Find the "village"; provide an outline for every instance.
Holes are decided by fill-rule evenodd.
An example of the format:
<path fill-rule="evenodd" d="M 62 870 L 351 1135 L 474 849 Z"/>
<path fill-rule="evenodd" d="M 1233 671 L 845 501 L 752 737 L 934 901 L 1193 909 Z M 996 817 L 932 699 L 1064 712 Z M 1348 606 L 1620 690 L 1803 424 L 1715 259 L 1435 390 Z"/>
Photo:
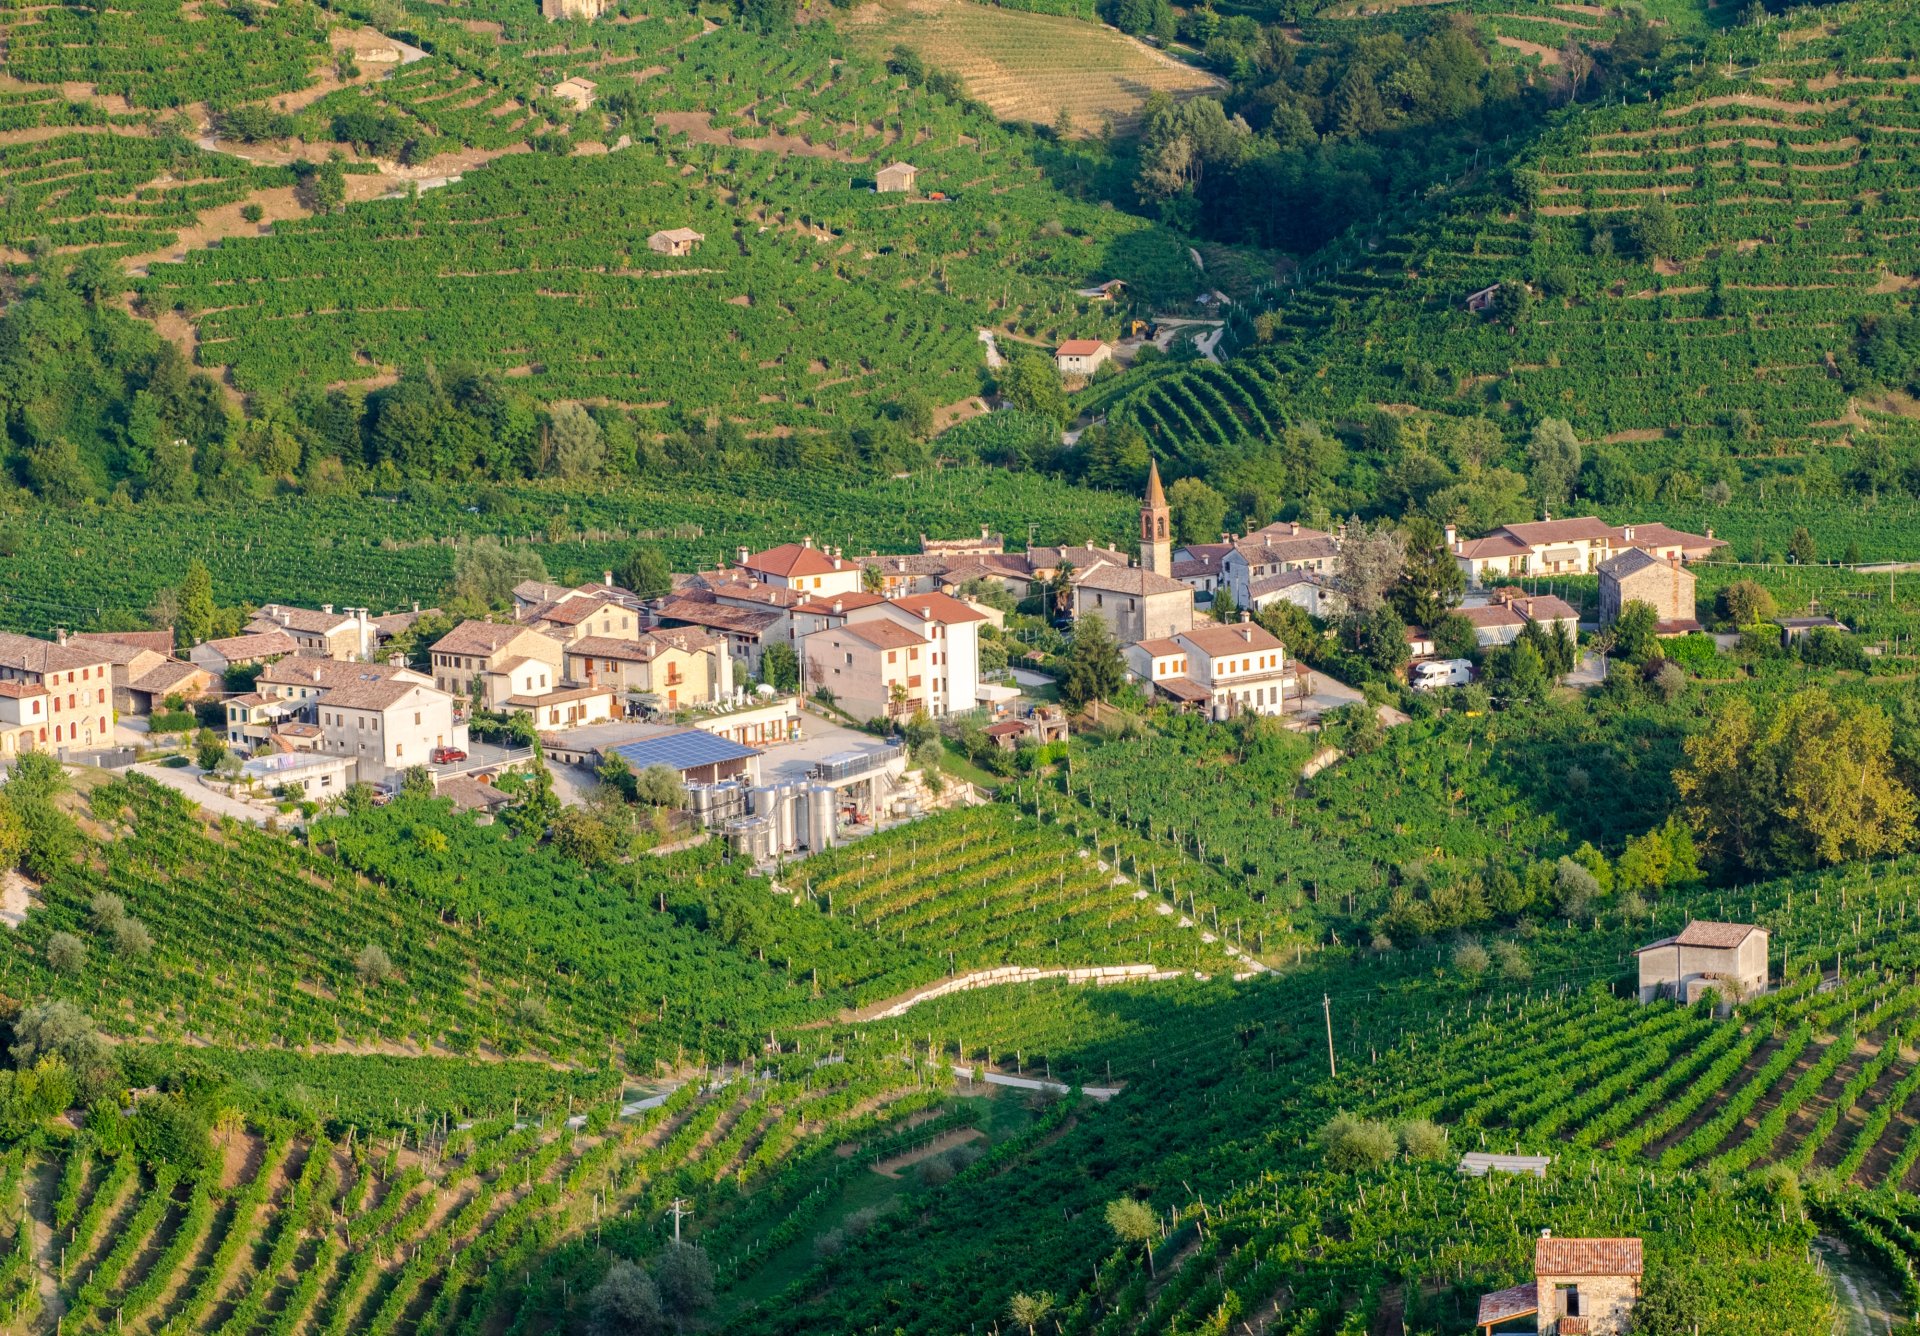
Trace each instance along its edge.
<path fill-rule="evenodd" d="M 758 863 L 829 844 L 972 796 L 970 784 L 945 785 L 910 743 L 967 726 L 1010 755 L 1063 742 L 1072 724 L 1058 682 L 1069 648 L 1034 654 L 1009 621 L 1106 629 L 1138 697 L 1218 721 L 1254 714 L 1312 731 L 1329 712 L 1360 706 L 1391 726 L 1407 716 L 1305 661 L 1270 628 L 1274 606 L 1287 603 L 1319 625 L 1348 611 L 1348 526 L 1319 531 L 1290 520 L 1204 544 L 1174 545 L 1172 511 L 1155 464 L 1140 508 L 1138 556 L 1093 542 L 1010 550 L 1000 534 L 922 538 L 918 553 L 856 555 L 807 537 L 673 577 L 667 591 L 645 598 L 604 577 L 574 586 L 523 580 L 491 618 L 449 622 L 437 609 L 262 605 L 238 633 L 178 646 L 170 629 L 0 637 L 0 758 L 47 749 L 64 759 L 130 765 L 232 815 L 259 822 L 339 798 L 357 784 L 390 794 L 410 780 L 487 819 L 514 800 L 500 777 L 543 757 L 563 801 L 580 801 L 612 767 L 666 775 L 684 822 L 723 834 Z M 1661 636 L 1698 631 L 1692 564 L 1726 544 L 1657 523 L 1617 526 L 1582 517 L 1513 524 L 1471 540 L 1445 531 L 1476 650 L 1495 650 L 1528 635 L 1603 632 L 1637 603 L 1650 608 Z M 1427 627 L 1410 626 L 1403 676 L 1416 691 L 1468 684 L 1477 670 L 1471 657 L 1445 657 Z M 1516 584 L 1574 574 L 1599 577 L 1598 621 L 1585 624 L 1566 599 Z M 1565 676 L 1571 686 L 1596 681 L 1591 645 Z"/>

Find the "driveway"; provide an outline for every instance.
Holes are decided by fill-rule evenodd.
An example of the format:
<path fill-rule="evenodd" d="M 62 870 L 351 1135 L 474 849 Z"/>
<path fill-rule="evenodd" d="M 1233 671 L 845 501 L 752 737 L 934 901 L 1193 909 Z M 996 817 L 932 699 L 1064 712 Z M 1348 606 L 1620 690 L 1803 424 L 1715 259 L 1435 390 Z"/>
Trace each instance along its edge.
<path fill-rule="evenodd" d="M 891 742 L 827 720 L 809 711 L 802 714 L 803 739 L 767 748 L 760 759 L 761 783 L 770 784 L 804 781 L 809 770 L 825 758 L 852 752 L 873 752 L 892 746 Z"/>
<path fill-rule="evenodd" d="M 175 768 L 146 763 L 138 763 L 131 767 L 134 772 L 178 792 L 207 812 L 217 816 L 227 816 L 261 826 L 271 817 L 277 817 L 283 822 L 294 819 L 280 815 L 274 807 L 251 804 L 218 793 L 200 783 L 201 771 L 191 766 Z"/>
<path fill-rule="evenodd" d="M 1339 708 L 1364 701 L 1366 696 L 1362 692 L 1318 670 L 1310 670 L 1312 692 L 1304 698 L 1299 698 L 1299 708 L 1295 717 L 1307 722 L 1316 721 L 1323 715 Z M 1408 722 L 1408 715 L 1387 706 L 1380 706 L 1377 712 L 1382 725 L 1390 727 Z"/>
<path fill-rule="evenodd" d="M 1562 684 L 1570 687 L 1583 688 L 1595 687 L 1605 680 L 1606 665 L 1601 656 L 1590 652 L 1585 652 L 1576 667 L 1562 679 Z"/>

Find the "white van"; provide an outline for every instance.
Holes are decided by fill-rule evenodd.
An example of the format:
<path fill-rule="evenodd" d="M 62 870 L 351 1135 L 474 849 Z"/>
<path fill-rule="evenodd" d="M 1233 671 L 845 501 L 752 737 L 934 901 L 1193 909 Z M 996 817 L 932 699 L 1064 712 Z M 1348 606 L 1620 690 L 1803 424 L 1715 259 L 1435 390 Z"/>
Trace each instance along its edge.
<path fill-rule="evenodd" d="M 1472 671 L 1471 660 L 1462 658 L 1449 660 L 1430 660 L 1413 664 L 1411 670 L 1411 684 L 1414 690 L 1428 691 L 1448 687 L 1467 685 L 1471 681 Z"/>

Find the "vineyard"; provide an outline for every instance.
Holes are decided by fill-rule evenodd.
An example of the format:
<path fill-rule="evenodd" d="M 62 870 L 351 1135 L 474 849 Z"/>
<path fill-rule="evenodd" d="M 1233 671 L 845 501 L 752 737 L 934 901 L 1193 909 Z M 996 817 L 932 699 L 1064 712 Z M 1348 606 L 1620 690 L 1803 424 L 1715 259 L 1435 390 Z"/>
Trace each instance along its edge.
<path fill-rule="evenodd" d="M 1674 92 L 1648 103 L 1591 109 L 1553 125 L 1515 164 L 1506 194 L 1469 180 L 1450 207 L 1392 237 L 1372 237 L 1359 264 L 1333 272 L 1308 270 L 1301 284 L 1276 296 L 1280 335 L 1259 346 L 1243 326 L 1244 357 L 1155 381 L 1123 407 L 1170 456 L 1199 465 L 1206 451 L 1266 432 L 1277 419 L 1362 420 L 1383 403 L 1528 423 L 1543 415 L 1569 418 L 1584 439 L 1615 444 L 1651 469 L 1732 456 L 1746 472 L 1765 477 L 1806 452 L 1846 443 L 1850 429 L 1907 441 L 1911 423 L 1869 396 L 1851 397 L 1830 366 L 1850 351 L 1856 319 L 1898 310 L 1920 252 L 1897 187 L 1914 173 L 1909 63 L 1914 17 L 1905 5 L 1860 6 L 1848 24 L 1776 23 L 1714 35 Z M 1502 322 L 1466 310 L 1467 295 L 1497 282 L 1529 283 L 1537 297 L 1524 321 Z M 1665 201 L 1674 229 L 1650 251 L 1636 230 L 1648 201 Z M 1559 26 L 1590 22 L 1560 14 Z"/>

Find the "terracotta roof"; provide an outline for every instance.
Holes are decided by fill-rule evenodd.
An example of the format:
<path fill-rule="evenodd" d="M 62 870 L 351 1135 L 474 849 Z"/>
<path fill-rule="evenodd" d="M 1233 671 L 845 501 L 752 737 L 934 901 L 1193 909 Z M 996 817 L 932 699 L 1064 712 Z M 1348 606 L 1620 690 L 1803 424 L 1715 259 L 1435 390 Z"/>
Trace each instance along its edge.
<path fill-rule="evenodd" d="M 1502 603 L 1455 609 L 1456 613 L 1476 628 L 1485 628 L 1523 625 L 1525 619 L 1510 605 Z"/>
<path fill-rule="evenodd" d="M 1141 568 L 1123 566 L 1103 562 L 1073 576 L 1072 582 L 1076 587 L 1105 592 L 1125 593 L 1143 596 L 1171 593 L 1192 593 L 1183 582 Z"/>
<path fill-rule="evenodd" d="M 567 647 L 567 655 L 634 662 L 650 662 L 659 654 L 664 646 L 661 640 L 648 633 L 636 639 L 623 639 L 615 637 L 584 637 Z"/>
<path fill-rule="evenodd" d="M 204 646 L 230 662 L 243 659 L 255 659 L 293 654 L 299 646 L 283 629 L 265 632 L 250 633 L 203 642 Z"/>
<path fill-rule="evenodd" d="M 1483 1327 L 1537 1313 L 1537 1286 L 1531 1282 L 1483 1295 L 1479 1301 L 1476 1326 Z"/>
<path fill-rule="evenodd" d="M 415 680 L 370 674 L 364 675 L 328 687 L 322 699 L 325 707 L 383 711 L 397 704 L 416 691 L 434 691 Z M 363 669 L 371 665 L 352 665 Z"/>
<path fill-rule="evenodd" d="M 1638 1238 L 1564 1238 L 1547 1236 L 1537 1239 L 1535 1245 L 1535 1274 L 1540 1278 L 1613 1276 L 1637 1276 L 1642 1274 L 1642 1240 Z"/>
<path fill-rule="evenodd" d="M 540 636 L 538 632 L 520 623 L 493 623 L 477 620 L 463 622 L 433 644 L 432 652 L 488 657 L 504 649 L 523 636 Z"/>
<path fill-rule="evenodd" d="M 1479 539 L 1463 540 L 1455 544 L 1455 555 L 1468 560 L 1480 560 L 1523 555 L 1531 551 L 1530 546 L 1507 533 L 1495 533 Z"/>
<path fill-rule="evenodd" d="M 820 616 L 835 616 L 876 606 L 888 602 L 883 596 L 862 591 L 827 596 L 815 596 L 794 605 L 794 610 Z"/>
<path fill-rule="evenodd" d="M 65 646 L 16 633 L 0 633 L 0 666 L 34 674 L 71 670 L 105 664 L 107 660 L 97 651 L 81 647 Z"/>
<path fill-rule="evenodd" d="M 417 611 L 405 611 L 385 614 L 371 619 L 381 639 L 389 639 L 410 629 L 421 617 L 441 615 L 442 610 L 438 608 L 430 608 Z"/>
<path fill-rule="evenodd" d="M 922 634 L 885 618 L 875 618 L 855 623 L 849 623 L 838 629 L 839 633 L 847 634 L 876 648 L 893 649 L 923 645 L 927 642 Z"/>
<path fill-rule="evenodd" d="M 1027 554 L 1029 570 L 1057 568 L 1062 562 L 1069 562 L 1079 571 L 1103 561 L 1125 566 L 1128 557 L 1116 549 L 1068 545 L 1056 547 L 1029 547 Z"/>
<path fill-rule="evenodd" d="M 1561 519 L 1503 525 L 1503 531 L 1532 547 L 1558 543 L 1612 539 L 1617 532 L 1594 515 Z"/>
<path fill-rule="evenodd" d="M 781 613 L 699 601 L 686 598 L 674 598 L 662 602 L 655 612 L 662 621 L 684 621 L 746 635 L 760 636 L 779 622 Z"/>
<path fill-rule="evenodd" d="M 16 699 L 48 695 L 47 690 L 42 684 L 17 681 L 0 681 L 0 697 L 14 698 Z"/>
<path fill-rule="evenodd" d="M 985 621 L 985 616 L 966 603 L 947 594 L 935 592 L 922 594 L 904 595 L 890 600 L 892 605 L 926 621 L 950 624 Z"/>
<path fill-rule="evenodd" d="M 1221 658 L 1244 653 L 1283 650 L 1282 643 L 1257 623 L 1249 622 L 1226 625 L 1196 626 L 1179 634 L 1178 639 L 1194 645 L 1211 658 Z"/>
<path fill-rule="evenodd" d="M 1616 579 L 1623 578 L 1649 568 L 1669 569 L 1669 563 L 1653 556 L 1645 550 L 1635 547 L 1599 563 L 1595 570 L 1598 574 Z"/>
<path fill-rule="evenodd" d="M 750 580 L 735 580 L 717 583 L 709 590 L 714 601 L 730 601 L 787 609 L 809 601 L 809 596 L 799 591 L 782 586 Z"/>
<path fill-rule="evenodd" d="M 1059 345 L 1056 351 L 1056 357 L 1085 357 L 1095 355 L 1104 345 L 1101 340 L 1085 339 L 1070 339 Z"/>
<path fill-rule="evenodd" d="M 858 560 L 861 567 L 878 569 L 885 575 L 899 576 L 908 575 L 940 576 L 959 564 L 977 562 L 989 557 L 998 557 L 1004 554 L 957 554 L 935 551 L 921 553 L 893 554 L 882 555 L 871 553 Z"/>
<path fill-rule="evenodd" d="M 463 810 L 484 811 L 511 804 L 512 796 L 491 785 L 469 776 L 462 775 L 443 779 L 436 787 L 436 796 L 450 799 L 455 807 Z"/>
<path fill-rule="evenodd" d="M 798 576 L 830 574 L 847 568 L 848 562 L 830 557 L 811 544 L 788 543 L 749 556 L 740 564 L 746 569 L 783 578 Z"/>
<path fill-rule="evenodd" d="M 162 693 L 180 687 L 196 678 L 206 679 L 210 677 L 206 670 L 192 664 L 169 658 L 130 682 L 130 689 L 150 693 Z"/>
<path fill-rule="evenodd" d="M 649 241 L 657 238 L 675 242 L 699 242 L 704 240 L 704 234 L 687 227 L 680 227 L 658 231 L 650 236 Z M 589 89 L 593 86 L 589 83 Z"/>
<path fill-rule="evenodd" d="M 1022 720 L 1011 720 L 991 725 L 983 730 L 984 734 L 995 737 L 1018 736 L 1030 732 L 1031 725 Z"/>
<path fill-rule="evenodd" d="M 512 707 L 529 709 L 612 695 L 613 688 L 602 685 L 563 688 L 533 696 L 515 696 L 508 699 L 507 704 Z"/>
<path fill-rule="evenodd" d="M 1543 621 L 1578 620 L 1578 611 L 1564 600 L 1555 595 L 1533 595 L 1514 600 L 1512 604 L 1527 620 L 1538 622 Z"/>
<path fill-rule="evenodd" d="M 1187 651 L 1173 638 L 1155 638 L 1137 642 L 1137 647 L 1153 658 L 1181 655 Z"/>
<path fill-rule="evenodd" d="M 568 592 L 567 587 L 538 580 L 525 580 L 514 586 L 512 593 L 515 598 L 524 602 L 539 603 L 551 602 Z"/>
<path fill-rule="evenodd" d="M 1675 529 L 1662 522 L 1617 527 L 1612 531 L 1616 545 L 1634 544 L 1658 547 L 1677 546 L 1686 551 L 1707 551 L 1728 546 L 1727 540 Z M 1627 529 L 1632 529 L 1632 538 L 1627 537 Z"/>
<path fill-rule="evenodd" d="M 1690 921 L 1675 940 L 1679 945 L 1720 949 L 1731 949 L 1739 947 L 1750 935 L 1759 930 L 1753 925 L 1707 921 Z"/>
<path fill-rule="evenodd" d="M 1155 680 L 1154 687 L 1177 699 L 1192 702 L 1205 702 L 1211 699 L 1210 692 L 1199 684 L 1184 676 Z"/>
<path fill-rule="evenodd" d="M 351 624 L 354 619 L 346 615 L 271 603 L 263 606 L 256 612 L 249 629 L 270 630 L 276 626 L 311 634 L 325 634 Z"/>
<path fill-rule="evenodd" d="M 321 658 L 296 656 L 281 659 L 263 669 L 257 680 L 260 684 L 318 687 L 328 691 L 360 681 L 398 679 L 413 685 L 429 684 L 424 675 L 415 670 L 393 665 L 377 663 L 359 663 Z"/>
<path fill-rule="evenodd" d="M 117 645 L 136 650 L 145 650 L 169 656 L 173 653 L 174 637 L 170 630 L 150 631 L 96 632 L 75 634 L 69 637 L 69 644 L 87 644 L 106 648 Z"/>
<path fill-rule="evenodd" d="M 1257 599 L 1264 595 L 1282 592 L 1298 585 L 1306 584 L 1328 589 L 1335 589 L 1333 582 L 1323 575 L 1313 572 L 1294 570 L 1249 581 L 1249 596 Z"/>
<path fill-rule="evenodd" d="M 1296 536 L 1264 535 L 1257 541 L 1250 537 L 1235 544 L 1233 549 L 1250 564 L 1293 561 L 1338 557 L 1339 544 L 1331 535 L 1303 529 Z"/>

